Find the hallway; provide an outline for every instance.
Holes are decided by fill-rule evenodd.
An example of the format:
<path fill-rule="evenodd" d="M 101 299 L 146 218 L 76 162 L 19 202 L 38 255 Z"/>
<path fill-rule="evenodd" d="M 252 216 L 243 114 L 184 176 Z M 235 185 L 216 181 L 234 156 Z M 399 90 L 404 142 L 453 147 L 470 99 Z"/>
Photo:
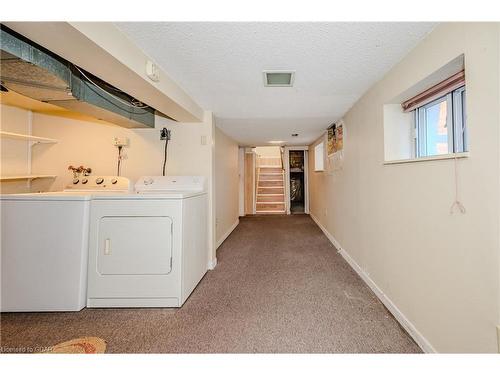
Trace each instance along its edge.
<path fill-rule="evenodd" d="M 82 336 L 99 336 L 108 342 L 108 352 L 145 352 L 149 353 L 172 352 L 249 352 L 272 353 L 294 352 L 357 353 L 377 352 L 392 353 L 415 353 L 421 351 L 385 309 L 382 304 L 337 252 L 308 215 L 279 216 L 270 215 L 240 218 L 240 224 L 218 250 L 218 264 L 214 271 L 209 271 L 188 300 L 181 309 L 86 309 L 77 313 L 1 313 L 1 346 L 5 348 L 50 346 L 59 342 Z"/>

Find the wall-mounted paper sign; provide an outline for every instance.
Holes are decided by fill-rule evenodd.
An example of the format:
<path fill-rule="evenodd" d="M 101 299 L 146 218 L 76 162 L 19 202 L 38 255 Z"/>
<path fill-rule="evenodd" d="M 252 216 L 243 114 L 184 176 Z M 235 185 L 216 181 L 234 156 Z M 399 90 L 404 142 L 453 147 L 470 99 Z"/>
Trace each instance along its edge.
<path fill-rule="evenodd" d="M 344 135 L 344 125 L 342 121 L 332 124 L 327 130 L 327 155 L 330 156 L 334 154 L 339 151 L 343 151 Z"/>

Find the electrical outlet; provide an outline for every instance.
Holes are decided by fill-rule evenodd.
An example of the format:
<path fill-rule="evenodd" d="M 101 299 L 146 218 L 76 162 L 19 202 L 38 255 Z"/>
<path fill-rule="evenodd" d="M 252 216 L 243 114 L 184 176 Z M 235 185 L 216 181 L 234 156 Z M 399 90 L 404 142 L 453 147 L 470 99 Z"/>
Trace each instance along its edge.
<path fill-rule="evenodd" d="M 160 140 L 170 140 L 171 138 L 171 131 L 166 128 L 162 128 L 160 132 Z"/>
<path fill-rule="evenodd" d="M 113 140 L 113 145 L 117 147 L 120 146 L 128 146 L 129 143 L 129 139 L 126 137 L 115 137 Z"/>
<path fill-rule="evenodd" d="M 146 75 L 154 82 L 159 82 L 160 80 L 160 72 L 158 66 L 153 62 L 149 60 L 146 63 Z"/>

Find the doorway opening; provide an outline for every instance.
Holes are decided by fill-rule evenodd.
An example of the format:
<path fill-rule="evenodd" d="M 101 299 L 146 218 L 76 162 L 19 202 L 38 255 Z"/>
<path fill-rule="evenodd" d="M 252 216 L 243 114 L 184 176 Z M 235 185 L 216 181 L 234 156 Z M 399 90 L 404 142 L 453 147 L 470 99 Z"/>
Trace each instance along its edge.
<path fill-rule="evenodd" d="M 282 148 L 277 146 L 266 146 L 262 147 L 249 147 L 240 149 L 240 215 L 269 214 L 286 214 L 286 209 L 284 171 L 282 152 Z"/>
<path fill-rule="evenodd" d="M 289 159 L 290 173 L 289 177 L 290 205 L 290 214 L 301 214 L 305 213 L 305 156 L 303 150 L 289 150 Z"/>

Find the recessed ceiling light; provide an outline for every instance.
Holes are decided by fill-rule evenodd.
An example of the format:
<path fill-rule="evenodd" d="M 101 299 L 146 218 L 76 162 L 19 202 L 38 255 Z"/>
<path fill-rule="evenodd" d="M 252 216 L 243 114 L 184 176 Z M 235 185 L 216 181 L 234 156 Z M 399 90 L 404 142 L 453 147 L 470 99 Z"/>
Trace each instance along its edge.
<path fill-rule="evenodd" d="M 264 86 L 269 87 L 289 87 L 293 86 L 294 81 L 294 77 L 295 71 L 289 71 L 275 70 L 271 71 L 267 70 L 263 72 L 264 82 Z"/>
<path fill-rule="evenodd" d="M 284 143 L 284 141 L 274 140 L 272 141 L 270 141 L 267 143 L 276 144 Z"/>

